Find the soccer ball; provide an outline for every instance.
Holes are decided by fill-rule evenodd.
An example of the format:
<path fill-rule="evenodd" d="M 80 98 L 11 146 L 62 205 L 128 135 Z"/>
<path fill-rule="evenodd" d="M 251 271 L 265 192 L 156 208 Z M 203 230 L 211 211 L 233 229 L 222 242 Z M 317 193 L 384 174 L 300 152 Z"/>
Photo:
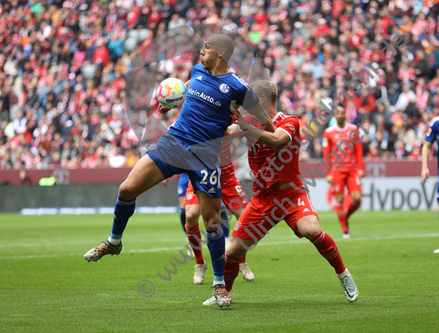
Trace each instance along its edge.
<path fill-rule="evenodd" d="M 159 102 L 165 107 L 171 109 L 177 108 L 181 107 L 183 103 L 188 90 L 185 84 L 181 80 L 174 78 L 168 78 L 161 82 L 158 88 L 157 93 L 157 97 Z"/>

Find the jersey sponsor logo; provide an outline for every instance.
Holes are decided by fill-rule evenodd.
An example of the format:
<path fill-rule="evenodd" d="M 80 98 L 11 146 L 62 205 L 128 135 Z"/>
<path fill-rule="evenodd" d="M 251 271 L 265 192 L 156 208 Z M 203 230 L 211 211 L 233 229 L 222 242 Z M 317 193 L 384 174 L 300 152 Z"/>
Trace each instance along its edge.
<path fill-rule="evenodd" d="M 221 84 L 219 87 L 220 91 L 224 93 L 228 93 L 230 91 L 230 87 L 225 83 Z"/>
<path fill-rule="evenodd" d="M 221 103 L 208 95 L 204 94 L 204 92 L 200 92 L 191 88 L 188 89 L 188 94 L 190 94 L 201 98 L 219 107 L 221 107 Z"/>
<path fill-rule="evenodd" d="M 196 78 L 196 79 L 201 81 L 202 79 L 202 75 L 200 75 L 200 76 Z"/>

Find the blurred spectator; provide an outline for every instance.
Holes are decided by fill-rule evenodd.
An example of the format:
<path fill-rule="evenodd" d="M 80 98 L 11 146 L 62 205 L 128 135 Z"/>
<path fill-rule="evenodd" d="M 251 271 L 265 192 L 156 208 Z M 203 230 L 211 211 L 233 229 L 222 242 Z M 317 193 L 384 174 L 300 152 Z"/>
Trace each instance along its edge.
<path fill-rule="evenodd" d="M 22 169 L 19 172 L 19 179 L 17 183 L 17 185 L 22 186 L 27 186 L 31 184 L 31 180 L 28 176 L 26 170 Z"/>
<path fill-rule="evenodd" d="M 133 69 L 143 48 L 151 48 L 154 38 L 170 29 L 177 35 L 181 25 L 212 24 L 237 33 L 252 45 L 252 51 L 241 52 L 239 43 L 235 44 L 234 62 L 230 65 L 235 72 L 249 73 L 254 53 L 262 59 L 271 80 L 277 84 L 279 92 L 278 110 L 298 116 L 302 128 L 315 118 L 323 103 L 327 105 L 347 90 L 346 83 L 353 79 L 352 70 L 359 72 L 372 62 L 379 73 L 372 78 L 365 75 L 362 92 L 351 99 L 345 97 L 347 121 L 357 124 L 362 121 L 369 134 L 364 136 L 364 153 L 366 157 L 401 158 L 408 156 L 415 158 L 431 119 L 439 114 L 439 35 L 437 22 L 438 6 L 413 6 L 409 1 L 354 2 L 350 1 L 289 1 L 227 0 L 220 2 L 179 0 L 155 2 L 151 0 L 130 1 L 110 0 L 56 0 L 39 2 L 3 1 L 0 19 L 0 169 L 60 167 L 71 168 L 86 168 L 133 166 L 140 157 L 139 145 L 135 134 L 142 133 L 144 121 L 127 119 L 125 101 L 142 106 L 135 110 L 146 113 L 149 106 L 125 94 L 126 79 Z M 189 78 L 192 67 L 198 62 L 198 52 L 170 59 L 164 51 L 159 56 L 166 61 L 156 81 L 175 76 L 185 81 Z M 157 100 L 141 96 L 151 104 L 148 139 L 155 140 L 177 119 L 178 110 L 163 116 L 157 113 Z M 407 47 L 386 62 L 381 53 L 384 38 L 388 41 L 396 32 L 405 35 Z M 302 150 L 301 159 L 321 158 L 321 130 L 315 125 L 311 125 L 316 134 L 312 144 Z M 240 146 L 235 148 L 236 157 L 243 152 Z M 329 125 L 316 120 L 323 129 Z"/>

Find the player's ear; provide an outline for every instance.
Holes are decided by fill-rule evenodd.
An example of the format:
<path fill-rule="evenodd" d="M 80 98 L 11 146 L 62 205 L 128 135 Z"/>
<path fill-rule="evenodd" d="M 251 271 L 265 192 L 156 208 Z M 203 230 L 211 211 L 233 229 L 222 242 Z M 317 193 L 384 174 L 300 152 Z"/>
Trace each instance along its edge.
<path fill-rule="evenodd" d="M 223 57 L 225 53 L 225 49 L 224 48 L 220 48 L 222 49 L 219 49 L 218 53 L 218 57 L 220 58 L 224 58 Z"/>

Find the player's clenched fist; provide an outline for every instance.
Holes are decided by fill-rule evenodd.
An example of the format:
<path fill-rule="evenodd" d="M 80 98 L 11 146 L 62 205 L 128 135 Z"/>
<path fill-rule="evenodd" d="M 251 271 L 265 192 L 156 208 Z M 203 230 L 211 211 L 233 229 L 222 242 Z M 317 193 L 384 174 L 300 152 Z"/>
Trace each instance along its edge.
<path fill-rule="evenodd" d="M 430 176 L 428 167 L 423 167 L 422 170 L 421 175 L 424 183 L 426 182 L 429 177 Z"/>
<path fill-rule="evenodd" d="M 158 108 L 158 111 L 163 114 L 165 114 L 171 109 L 164 107 L 164 106 L 160 104 Z"/>

